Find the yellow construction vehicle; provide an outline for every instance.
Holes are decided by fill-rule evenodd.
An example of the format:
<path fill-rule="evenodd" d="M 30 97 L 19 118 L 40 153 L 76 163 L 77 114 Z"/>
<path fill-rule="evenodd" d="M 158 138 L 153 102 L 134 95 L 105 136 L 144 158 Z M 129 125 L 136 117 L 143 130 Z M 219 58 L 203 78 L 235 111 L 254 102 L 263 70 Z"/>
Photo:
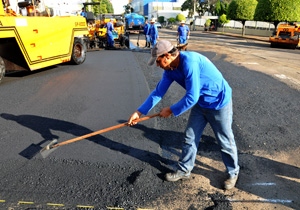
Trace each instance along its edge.
<path fill-rule="evenodd" d="M 71 61 L 75 64 L 80 64 L 84 62 L 86 58 L 86 54 L 87 50 L 84 36 L 88 34 L 88 30 L 85 18 L 81 16 L 59 16 L 51 17 L 51 11 L 48 7 L 45 11 L 40 11 L 36 0 L 27 0 L 17 3 L 21 13 L 14 11 L 10 8 L 9 0 L 2 0 L 0 3 L 0 82 L 7 71 L 24 70 L 35 70 L 65 62 Z"/>
<path fill-rule="evenodd" d="M 115 33 L 113 30 L 113 35 L 116 46 L 117 45 L 121 48 L 125 46 L 125 42 L 126 38 L 124 34 L 124 25 L 120 17 L 121 16 L 110 14 L 102 14 L 100 20 L 90 21 L 88 25 L 89 31 L 89 38 L 88 47 L 89 49 L 98 48 L 107 48 L 107 28 L 103 27 L 112 19 L 114 19 L 113 24 L 116 31 Z"/>
<path fill-rule="evenodd" d="M 118 32 L 113 32 L 114 42 L 121 48 L 125 46 L 125 41 L 126 39 L 124 33 L 124 24 L 122 19 L 122 15 L 110 14 L 100 14 L 100 4 L 99 2 L 93 3 L 83 3 L 84 7 L 83 8 L 87 13 L 87 18 L 86 18 L 88 25 L 89 34 L 87 38 L 88 38 L 88 44 L 87 42 L 88 49 L 106 48 L 107 49 L 108 48 L 107 39 L 107 28 L 103 27 L 112 19 L 114 19 L 113 23 L 114 27 L 114 29 Z M 98 6 L 99 10 L 96 14 L 98 13 L 98 16 L 93 13 L 95 12 L 87 11 L 89 6 Z"/>
<path fill-rule="evenodd" d="M 299 27 L 297 23 L 291 23 L 287 24 L 279 24 L 279 25 L 276 31 L 273 35 L 274 36 L 269 37 L 269 42 L 271 43 L 271 47 L 287 47 L 295 49 L 295 48 L 300 47 L 299 37 L 300 31 L 300 25 Z"/>

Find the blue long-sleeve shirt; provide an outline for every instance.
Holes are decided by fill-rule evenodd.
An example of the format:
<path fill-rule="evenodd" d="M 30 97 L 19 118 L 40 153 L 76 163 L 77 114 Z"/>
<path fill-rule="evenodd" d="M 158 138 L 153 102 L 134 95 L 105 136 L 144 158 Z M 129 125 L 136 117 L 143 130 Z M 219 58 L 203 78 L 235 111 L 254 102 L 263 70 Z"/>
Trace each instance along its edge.
<path fill-rule="evenodd" d="M 114 23 L 109 22 L 103 27 L 106 28 L 107 28 L 107 32 L 108 34 L 112 34 L 112 30 L 113 32 L 115 30 L 113 24 Z"/>
<path fill-rule="evenodd" d="M 186 89 L 186 94 L 180 101 L 170 107 L 174 115 L 178 116 L 192 107 L 197 103 L 204 108 L 218 110 L 225 106 L 231 99 L 232 91 L 229 85 L 220 72 L 210 60 L 201 54 L 195 52 L 181 51 L 179 55 L 180 57 L 180 62 L 177 69 L 164 71 L 163 76 L 159 83 L 146 100 L 138 109 L 142 114 L 146 115 L 161 99 L 169 88 L 173 81 L 175 81 L 184 88 Z"/>
<path fill-rule="evenodd" d="M 152 39 L 157 39 L 158 35 L 158 30 L 156 25 L 154 24 L 152 25 L 150 25 L 149 34 L 150 35 Z"/>
<path fill-rule="evenodd" d="M 150 25 L 148 22 L 146 25 L 145 23 L 144 29 L 144 33 L 145 35 L 149 35 Z"/>

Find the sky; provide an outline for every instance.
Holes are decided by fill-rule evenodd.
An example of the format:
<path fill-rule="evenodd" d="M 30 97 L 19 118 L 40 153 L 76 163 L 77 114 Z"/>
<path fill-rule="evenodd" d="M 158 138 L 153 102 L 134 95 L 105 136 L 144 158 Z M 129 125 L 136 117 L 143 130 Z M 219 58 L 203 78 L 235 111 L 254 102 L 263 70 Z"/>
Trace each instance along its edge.
<path fill-rule="evenodd" d="M 113 3 L 114 13 L 116 14 L 120 14 L 124 12 L 124 8 L 123 6 L 128 4 L 129 1 L 127 0 L 111 0 L 112 5 Z"/>

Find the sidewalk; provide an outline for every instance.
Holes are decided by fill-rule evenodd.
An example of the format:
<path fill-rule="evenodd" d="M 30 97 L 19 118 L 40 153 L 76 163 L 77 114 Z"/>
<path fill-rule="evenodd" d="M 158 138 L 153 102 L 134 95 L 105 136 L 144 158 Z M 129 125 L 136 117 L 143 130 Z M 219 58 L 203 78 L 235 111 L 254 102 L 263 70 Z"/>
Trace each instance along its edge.
<path fill-rule="evenodd" d="M 247 35 L 243 36 L 238 34 L 228 33 L 225 32 L 225 33 L 217 31 L 200 31 L 203 33 L 211 33 L 221 35 L 234 37 L 238 38 L 247 39 L 257 40 L 258 41 L 269 42 L 269 37 L 257 36 L 251 35 Z M 192 31 L 193 33 L 197 31 Z"/>
<path fill-rule="evenodd" d="M 224 32 L 225 33 L 218 31 L 212 31 L 196 30 L 191 30 L 191 34 L 209 33 L 220 35 L 227 36 L 228 36 L 244 39 L 250 39 L 258 41 L 269 42 L 269 37 L 267 36 L 263 36 L 247 35 L 243 36 L 240 34 Z M 178 30 L 175 28 L 171 29 L 165 28 L 163 29 L 174 30 Z"/>

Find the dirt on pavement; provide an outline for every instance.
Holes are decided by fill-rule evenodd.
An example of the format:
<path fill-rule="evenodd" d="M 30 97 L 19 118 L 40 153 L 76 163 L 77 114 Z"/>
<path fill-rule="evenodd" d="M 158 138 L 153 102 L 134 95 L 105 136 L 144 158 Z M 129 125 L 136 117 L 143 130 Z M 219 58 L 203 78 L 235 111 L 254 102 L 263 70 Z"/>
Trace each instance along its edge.
<path fill-rule="evenodd" d="M 300 123 L 299 112 L 300 69 L 295 62 L 285 62 L 270 55 L 271 59 L 267 58 L 267 52 L 257 49 L 238 48 L 230 46 L 204 43 L 199 41 L 192 44 L 190 40 L 188 50 L 197 51 L 207 56 L 219 67 L 233 89 L 234 113 L 234 131 L 239 149 L 239 162 L 242 169 L 235 189 L 228 191 L 222 189 L 225 169 L 215 142 L 213 133 L 209 127 L 205 131 L 202 137 L 203 142 L 199 149 L 195 168 L 192 172 L 192 177 L 190 181 L 180 181 L 180 185 L 177 190 L 152 203 L 152 209 L 297 209 L 300 205 L 300 201 L 297 190 L 300 185 L 300 171 L 299 167 L 300 151 L 298 143 L 299 132 L 298 128 Z M 148 59 L 150 55 L 150 50 L 141 47 L 136 51 L 145 52 L 135 54 L 140 63 L 152 91 L 159 78 L 156 74 L 157 68 L 150 68 L 143 64 L 146 60 L 144 54 L 148 53 Z M 164 98 L 169 101 L 176 101 L 183 94 L 182 90 L 174 89 L 171 94 L 167 94 Z M 170 36 L 160 32 L 160 39 L 168 39 L 176 46 L 176 38 L 169 39 Z M 161 125 L 161 129 L 172 127 L 172 122 L 165 122 Z M 188 116 L 188 112 L 180 116 L 184 123 Z M 140 41 L 140 46 L 144 46 L 143 41 Z M 220 66 L 223 62 L 228 63 L 224 66 Z M 162 108 L 163 104 L 157 108 Z M 149 81 L 151 77 L 153 81 Z"/>

